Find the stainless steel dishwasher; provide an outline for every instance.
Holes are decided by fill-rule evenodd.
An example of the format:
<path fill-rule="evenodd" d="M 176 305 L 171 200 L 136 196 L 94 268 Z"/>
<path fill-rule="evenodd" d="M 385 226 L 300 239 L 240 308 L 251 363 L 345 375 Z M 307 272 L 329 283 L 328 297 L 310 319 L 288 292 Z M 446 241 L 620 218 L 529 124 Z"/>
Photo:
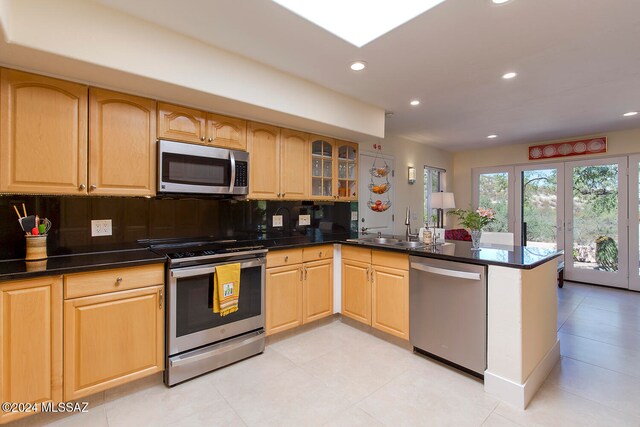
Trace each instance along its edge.
<path fill-rule="evenodd" d="M 476 376 L 483 377 L 486 366 L 487 289 L 485 266 L 422 257 L 410 256 L 410 341 L 414 350 L 450 364 Z"/>

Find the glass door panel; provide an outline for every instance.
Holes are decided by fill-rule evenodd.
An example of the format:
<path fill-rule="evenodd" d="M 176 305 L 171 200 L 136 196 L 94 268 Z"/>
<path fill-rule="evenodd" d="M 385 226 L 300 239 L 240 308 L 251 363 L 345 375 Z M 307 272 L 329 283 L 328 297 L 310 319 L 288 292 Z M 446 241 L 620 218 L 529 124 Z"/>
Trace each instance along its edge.
<path fill-rule="evenodd" d="M 332 184 L 333 174 L 333 143 L 319 139 L 312 142 L 312 151 L 311 155 L 312 171 L 312 196 L 320 198 L 329 198 L 333 196 L 333 188 Z"/>
<path fill-rule="evenodd" d="M 357 162 L 356 157 L 356 149 L 352 144 L 344 142 L 338 142 L 338 194 L 339 198 L 347 198 L 357 200 L 357 193 L 356 178 L 357 172 L 356 168 Z"/>
<path fill-rule="evenodd" d="M 565 192 L 566 229 L 565 234 L 566 249 L 565 254 L 565 279 L 617 287 L 628 287 L 627 271 L 628 267 L 627 201 L 626 158 L 614 158 L 566 163 Z"/>
<path fill-rule="evenodd" d="M 637 291 L 640 291 L 640 197 L 640 155 L 629 156 L 629 249 L 629 289 Z"/>
<path fill-rule="evenodd" d="M 563 198 L 562 192 L 564 187 L 563 173 L 564 169 L 562 163 L 553 165 L 540 165 L 520 167 L 516 169 L 516 199 L 519 203 L 516 207 L 516 243 L 530 247 L 564 249 L 564 235 L 563 231 L 564 211 L 562 202 Z"/>
<path fill-rule="evenodd" d="M 496 220 L 492 223 L 483 228 L 483 231 L 494 232 L 510 232 L 509 197 L 509 172 L 504 172 L 500 172 L 480 173 L 478 179 L 478 204 L 474 207 L 489 208 L 494 209 Z"/>

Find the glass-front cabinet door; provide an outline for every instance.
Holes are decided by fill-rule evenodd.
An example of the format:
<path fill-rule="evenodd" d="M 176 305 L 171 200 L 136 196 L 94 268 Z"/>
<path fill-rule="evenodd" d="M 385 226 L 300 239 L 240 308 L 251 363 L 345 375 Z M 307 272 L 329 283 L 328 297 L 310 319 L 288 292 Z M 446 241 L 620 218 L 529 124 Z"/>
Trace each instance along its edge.
<path fill-rule="evenodd" d="M 311 196 L 315 199 L 334 199 L 335 193 L 333 184 L 334 172 L 334 148 L 335 142 L 329 138 L 313 136 L 311 146 L 311 172 L 312 176 L 311 189 Z"/>
<path fill-rule="evenodd" d="M 358 165 L 357 159 L 358 157 L 358 148 L 357 144 L 338 140 L 336 144 L 337 148 L 337 195 L 339 200 L 357 200 L 357 187 Z"/>

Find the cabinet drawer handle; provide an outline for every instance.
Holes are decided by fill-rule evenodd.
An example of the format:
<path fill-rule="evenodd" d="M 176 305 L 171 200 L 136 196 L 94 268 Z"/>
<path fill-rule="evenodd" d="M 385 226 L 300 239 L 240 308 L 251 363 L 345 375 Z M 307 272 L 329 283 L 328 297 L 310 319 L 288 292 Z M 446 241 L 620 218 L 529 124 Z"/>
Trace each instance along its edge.
<path fill-rule="evenodd" d="M 163 289 L 159 290 L 159 308 L 162 309 L 163 305 Z"/>
<path fill-rule="evenodd" d="M 304 271 L 304 280 L 308 279 L 307 278 L 308 271 L 307 267 L 303 267 Z"/>
<path fill-rule="evenodd" d="M 322 256 L 322 252 L 321 250 L 318 254 L 319 258 L 323 257 Z"/>
<path fill-rule="evenodd" d="M 117 277 L 116 281 L 115 282 L 115 286 L 119 286 L 122 283 L 123 279 L 122 277 Z"/>
<path fill-rule="evenodd" d="M 288 262 L 289 257 L 287 256 L 285 256 L 284 261 L 284 262 Z"/>
<path fill-rule="evenodd" d="M 303 267 L 299 267 L 300 277 L 300 281 L 304 280 L 303 279 Z"/>
<path fill-rule="evenodd" d="M 202 141 L 205 141 L 206 137 L 205 139 L 205 136 L 203 136 L 199 139 Z"/>
<path fill-rule="evenodd" d="M 86 185 L 84 184 L 80 184 L 79 188 L 80 190 L 84 190 L 86 187 Z"/>

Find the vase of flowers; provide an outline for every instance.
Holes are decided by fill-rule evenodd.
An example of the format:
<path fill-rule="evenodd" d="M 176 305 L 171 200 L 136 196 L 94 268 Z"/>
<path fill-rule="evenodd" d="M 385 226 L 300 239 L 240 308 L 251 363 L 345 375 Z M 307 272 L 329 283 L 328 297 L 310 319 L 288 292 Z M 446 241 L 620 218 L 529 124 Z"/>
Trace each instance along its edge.
<path fill-rule="evenodd" d="M 476 210 L 471 210 L 457 209 L 449 212 L 449 214 L 454 215 L 458 217 L 458 222 L 464 227 L 470 230 L 472 241 L 472 250 L 476 251 L 480 250 L 479 244 L 482 232 L 482 228 L 491 223 L 495 220 L 495 211 L 492 209 L 479 208 Z"/>

